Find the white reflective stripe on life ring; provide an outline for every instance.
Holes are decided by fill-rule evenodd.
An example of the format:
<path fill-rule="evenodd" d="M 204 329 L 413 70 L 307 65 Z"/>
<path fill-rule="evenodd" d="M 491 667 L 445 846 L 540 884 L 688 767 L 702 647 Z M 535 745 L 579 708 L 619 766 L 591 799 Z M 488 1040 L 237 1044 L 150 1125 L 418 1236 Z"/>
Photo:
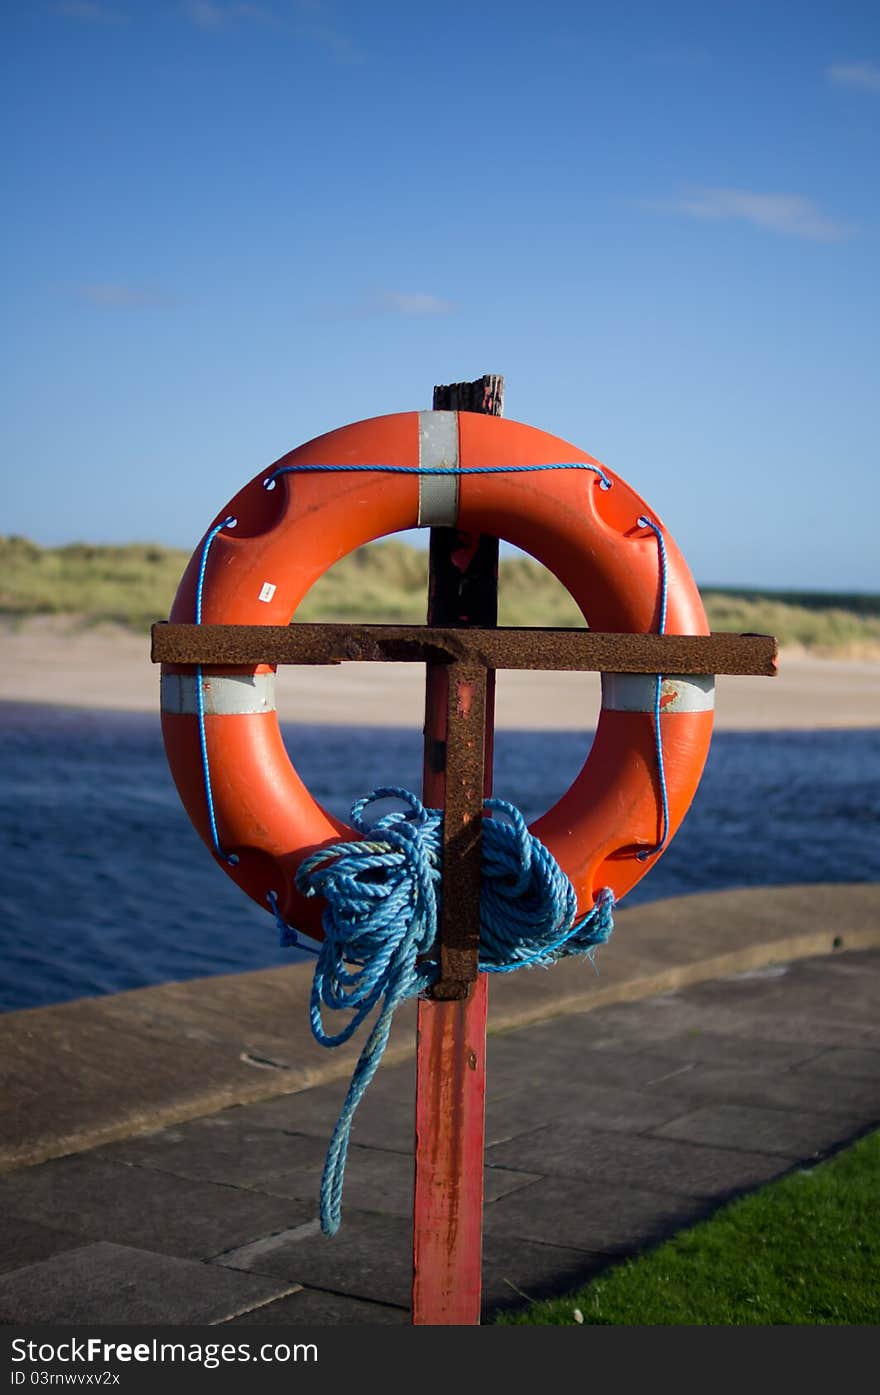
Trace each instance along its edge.
<path fill-rule="evenodd" d="M 656 676 L 649 674 L 617 673 L 602 673 L 602 709 L 635 712 L 653 712 L 655 708 Z M 708 711 L 715 708 L 715 675 L 663 675 L 661 690 L 661 712 L 665 714 Z"/>
<path fill-rule="evenodd" d="M 205 715 L 231 715 L 263 713 L 275 710 L 275 673 L 265 674 L 207 675 L 201 679 Z M 161 708 L 162 712 L 192 715 L 196 714 L 196 678 L 194 674 L 163 674 L 161 678 Z"/>
<path fill-rule="evenodd" d="M 423 469 L 459 468 L 459 452 L 458 413 L 451 411 L 424 411 L 419 413 L 419 466 Z M 459 500 L 459 476 L 450 473 L 449 475 L 419 475 L 419 496 L 418 525 L 426 527 L 442 526 L 453 527 L 457 524 Z"/>

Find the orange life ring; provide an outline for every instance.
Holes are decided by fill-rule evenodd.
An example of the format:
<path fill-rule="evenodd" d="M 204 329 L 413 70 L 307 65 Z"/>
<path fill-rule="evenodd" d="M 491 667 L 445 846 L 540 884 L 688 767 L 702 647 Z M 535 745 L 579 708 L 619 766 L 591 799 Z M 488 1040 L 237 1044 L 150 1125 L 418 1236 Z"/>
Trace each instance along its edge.
<path fill-rule="evenodd" d="M 658 628 L 659 582 L 657 537 L 639 522 L 647 506 L 625 482 L 571 444 L 528 425 L 473 413 L 410 412 L 374 418 L 337 429 L 296 449 L 251 480 L 216 517 L 213 527 L 234 514 L 235 529 L 222 529 L 213 540 L 203 583 L 203 623 L 287 624 L 312 584 L 334 563 L 361 544 L 417 525 L 441 522 L 506 539 L 536 557 L 567 587 L 593 629 L 620 632 L 651 632 Z M 355 835 L 314 800 L 287 755 L 274 709 L 274 669 L 265 667 L 202 669 L 205 735 L 220 844 L 237 862 L 218 861 L 237 884 L 265 908 L 271 891 L 286 922 L 320 938 L 321 905 L 298 894 L 293 881 L 299 864 L 315 847 Z M 530 828 L 555 856 L 575 888 L 580 913 L 590 911 L 597 891 L 608 885 L 619 900 L 659 857 L 660 795 L 654 722 L 655 679 L 650 675 L 605 675 L 597 730 L 587 760 L 566 794 Z M 686 814 L 701 776 L 711 737 L 715 684 L 711 676 L 664 677 L 661 731 L 668 799 L 668 843 Z M 170 769 L 192 822 L 208 846 L 213 847 L 201 757 L 194 668 L 162 665 L 162 727 Z M 297 465 L 396 466 L 417 470 L 431 460 L 465 470 L 574 463 L 598 467 L 597 475 L 562 469 L 531 473 L 472 473 L 433 482 L 417 473 L 281 473 L 271 490 L 264 486 L 269 474 Z M 669 634 L 705 634 L 709 632 L 700 596 L 680 551 L 666 533 Z M 202 546 L 187 567 L 171 611 L 171 621 L 193 622 Z"/>

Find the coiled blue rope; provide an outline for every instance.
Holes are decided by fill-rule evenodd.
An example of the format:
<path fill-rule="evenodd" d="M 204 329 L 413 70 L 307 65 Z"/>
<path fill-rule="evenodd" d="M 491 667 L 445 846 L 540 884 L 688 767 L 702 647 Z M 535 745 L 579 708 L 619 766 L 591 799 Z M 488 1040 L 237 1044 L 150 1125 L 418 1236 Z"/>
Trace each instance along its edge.
<path fill-rule="evenodd" d="M 326 902 L 323 918 L 324 939 L 318 952 L 311 994 L 310 1019 L 315 1040 L 330 1048 L 349 1040 L 376 1006 L 382 1004 L 356 1065 L 328 1150 L 320 1190 L 320 1214 L 323 1233 L 332 1235 L 339 1229 L 345 1164 L 354 1114 L 384 1054 L 395 1010 L 401 1002 L 428 989 L 438 978 L 439 966 L 435 957 L 442 864 L 442 812 L 425 808 L 415 795 L 398 787 L 382 787 L 355 803 L 350 819 L 363 838 L 320 849 L 301 864 L 295 883 L 304 896 L 321 896 Z M 547 848 L 529 832 L 521 812 L 504 800 L 492 799 L 485 802 L 479 967 L 482 972 L 505 973 L 528 965 L 549 965 L 565 955 L 580 954 L 589 958 L 612 934 L 613 893 L 604 889 L 589 914 L 578 918 L 576 897 L 570 881 Z M 323 1010 L 349 1009 L 352 1015 L 346 1026 L 334 1035 L 326 1032 Z M 391 798 L 399 806 L 374 818 L 375 807 Z"/>

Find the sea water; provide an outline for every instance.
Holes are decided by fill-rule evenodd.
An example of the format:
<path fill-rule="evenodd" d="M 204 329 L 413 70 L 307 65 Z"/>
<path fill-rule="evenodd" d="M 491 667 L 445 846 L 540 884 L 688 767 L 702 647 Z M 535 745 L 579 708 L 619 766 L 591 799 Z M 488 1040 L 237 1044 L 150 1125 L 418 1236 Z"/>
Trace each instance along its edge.
<path fill-rule="evenodd" d="M 0 703 L 0 1008 L 22 1008 L 167 981 L 290 963 L 302 953 L 278 948 L 274 921 L 228 881 L 189 824 L 167 770 L 157 716 Z M 715 736 L 703 780 L 686 821 L 667 852 L 624 903 L 630 905 L 689 892 L 790 883 L 880 880 L 880 730 L 720 733 Z M 381 783 L 420 788 L 421 735 L 418 731 L 288 725 L 283 732 L 298 769 L 315 796 L 332 812 L 345 818 L 353 800 Z M 531 821 L 561 795 L 586 757 L 592 733 L 500 732 L 496 734 L 495 793 L 516 803 Z"/>

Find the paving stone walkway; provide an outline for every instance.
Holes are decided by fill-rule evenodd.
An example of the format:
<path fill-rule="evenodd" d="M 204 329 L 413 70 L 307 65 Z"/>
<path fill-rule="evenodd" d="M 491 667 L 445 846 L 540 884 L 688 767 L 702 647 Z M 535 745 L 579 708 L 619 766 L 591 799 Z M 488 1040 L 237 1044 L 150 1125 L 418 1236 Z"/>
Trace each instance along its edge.
<path fill-rule="evenodd" d="M 489 1037 L 484 1253 L 484 1321 L 499 1308 L 567 1290 L 616 1261 L 709 1214 L 728 1199 L 833 1151 L 880 1123 L 880 949 L 848 952 L 750 971 L 650 999 L 557 1018 Z M 346 1086 L 337 1081 L 9 1173 L 0 1179 L 0 1318 L 2 1322 L 310 1325 L 409 1323 L 414 1068 L 407 1064 L 382 1068 L 358 1113 L 347 1170 L 342 1229 L 332 1241 L 320 1236 L 315 1201 L 324 1153 Z"/>

